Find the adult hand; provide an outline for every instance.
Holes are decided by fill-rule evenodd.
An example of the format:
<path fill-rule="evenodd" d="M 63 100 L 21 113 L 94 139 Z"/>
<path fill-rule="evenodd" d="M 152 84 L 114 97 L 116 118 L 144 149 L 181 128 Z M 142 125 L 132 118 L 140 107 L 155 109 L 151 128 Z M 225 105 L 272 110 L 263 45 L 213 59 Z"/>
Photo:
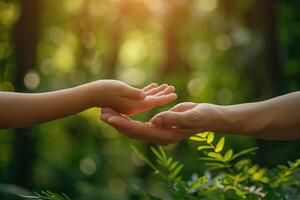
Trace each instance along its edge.
<path fill-rule="evenodd" d="M 176 143 L 192 134 L 188 131 L 180 131 L 175 128 L 165 128 L 152 125 L 150 122 L 146 122 L 134 121 L 130 119 L 123 115 L 122 115 L 110 108 L 103 108 L 102 111 L 101 119 L 115 128 L 120 132 L 130 138 L 158 144 L 163 145 L 167 145 L 172 143 Z"/>
<path fill-rule="evenodd" d="M 217 123 L 217 119 L 215 116 L 219 113 L 215 105 L 209 104 L 200 104 L 188 102 L 184 102 L 186 103 L 181 103 L 172 108 L 168 111 L 160 113 L 154 116 L 150 121 L 154 126 L 164 127 L 175 128 L 179 131 L 184 132 L 195 133 L 207 131 L 212 131 Z"/>

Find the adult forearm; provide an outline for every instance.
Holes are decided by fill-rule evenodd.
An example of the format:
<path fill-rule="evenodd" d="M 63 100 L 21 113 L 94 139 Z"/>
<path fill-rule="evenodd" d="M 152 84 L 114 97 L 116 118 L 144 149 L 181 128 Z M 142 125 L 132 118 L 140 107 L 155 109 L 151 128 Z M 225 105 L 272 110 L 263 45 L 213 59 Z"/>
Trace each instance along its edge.
<path fill-rule="evenodd" d="M 295 139 L 300 138 L 300 92 L 296 92 L 294 93 L 288 94 L 265 101 L 254 103 L 244 104 L 229 106 L 217 106 L 218 110 L 218 126 L 219 131 L 241 134 L 263 138 L 272 139 Z"/>
<path fill-rule="evenodd" d="M 18 93 L 14 93 L 0 92 L 0 128 L 12 128 L 28 126 L 35 124 L 44 122 L 67 116 L 84 110 L 92 107 L 90 98 L 92 91 L 92 87 L 88 84 L 68 89 L 45 93 L 32 94 Z"/>

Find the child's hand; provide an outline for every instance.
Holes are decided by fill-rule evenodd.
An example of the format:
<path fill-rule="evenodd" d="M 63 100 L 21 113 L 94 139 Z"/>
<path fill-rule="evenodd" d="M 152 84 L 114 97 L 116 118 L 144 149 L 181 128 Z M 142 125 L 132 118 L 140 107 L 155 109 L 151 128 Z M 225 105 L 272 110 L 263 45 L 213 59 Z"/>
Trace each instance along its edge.
<path fill-rule="evenodd" d="M 177 95 L 174 93 L 175 89 L 173 86 L 169 86 L 165 84 L 159 86 L 155 83 L 150 84 L 142 90 L 132 87 L 120 81 L 112 80 L 100 80 L 102 81 L 97 81 L 91 84 L 96 84 L 92 100 L 94 106 L 103 107 L 110 107 L 119 112 L 123 114 L 130 115 L 134 114 L 151 109 L 155 107 L 164 105 L 176 99 Z"/>

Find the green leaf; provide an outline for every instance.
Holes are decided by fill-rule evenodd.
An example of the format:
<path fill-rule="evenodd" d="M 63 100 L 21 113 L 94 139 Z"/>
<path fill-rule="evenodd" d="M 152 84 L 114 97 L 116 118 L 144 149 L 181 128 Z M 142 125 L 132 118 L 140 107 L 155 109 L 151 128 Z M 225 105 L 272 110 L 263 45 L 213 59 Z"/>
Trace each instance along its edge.
<path fill-rule="evenodd" d="M 151 200 L 163 200 L 161 198 L 154 196 L 148 193 L 146 193 L 147 197 Z"/>
<path fill-rule="evenodd" d="M 225 143 L 225 139 L 226 138 L 222 137 L 217 144 L 215 150 L 215 152 L 221 152 L 223 149 Z"/>
<path fill-rule="evenodd" d="M 240 152 L 235 154 L 234 156 L 233 154 L 232 160 L 233 160 L 239 157 L 244 155 L 249 154 L 257 150 L 259 148 L 257 147 L 252 147 L 254 148 L 250 148 L 240 151 Z"/>
<path fill-rule="evenodd" d="M 210 144 L 213 142 L 214 138 L 214 133 L 213 132 L 209 132 L 208 136 L 207 137 L 207 143 Z"/>
<path fill-rule="evenodd" d="M 233 153 L 233 150 L 231 149 L 227 151 L 224 156 L 224 162 L 225 162 L 229 161 L 232 157 Z"/>
<path fill-rule="evenodd" d="M 208 178 L 205 176 L 201 176 L 203 177 L 199 177 L 196 181 L 194 181 L 190 187 L 190 189 L 194 189 L 197 188 L 208 181 Z"/>
<path fill-rule="evenodd" d="M 251 164 L 251 160 L 249 159 L 243 159 L 241 160 L 240 160 L 234 164 L 234 165 L 237 170 L 240 170 L 244 168 L 248 168 L 246 169 L 250 168 Z"/>
<path fill-rule="evenodd" d="M 219 161 L 215 159 L 216 158 L 206 157 L 200 157 L 199 160 L 206 161 Z"/>
<path fill-rule="evenodd" d="M 211 146 L 200 146 L 196 149 L 200 151 L 206 149 L 213 149 L 213 147 Z"/>
<path fill-rule="evenodd" d="M 212 170 L 225 168 L 226 166 L 225 165 L 221 163 L 217 163 L 213 162 L 214 163 L 205 163 L 205 164 L 208 168 Z"/>
<path fill-rule="evenodd" d="M 197 141 L 207 141 L 204 139 L 196 136 L 192 136 L 191 138 L 190 136 L 190 140 Z"/>
<path fill-rule="evenodd" d="M 169 157 L 167 161 L 167 167 L 170 167 L 171 163 L 172 165 L 173 158 L 171 157 Z"/>
<path fill-rule="evenodd" d="M 173 171 L 179 163 L 180 162 L 176 161 L 173 163 L 172 164 L 170 167 L 170 171 Z"/>
<path fill-rule="evenodd" d="M 136 153 L 136 154 L 139 158 L 150 166 L 154 171 L 158 170 L 153 163 L 142 154 L 135 146 L 132 145 L 130 146 L 134 153 Z"/>
<path fill-rule="evenodd" d="M 248 171 L 248 173 L 252 175 L 253 174 L 258 170 L 259 170 L 259 166 L 256 164 L 257 165 L 253 165 Z"/>
<path fill-rule="evenodd" d="M 182 164 L 181 164 L 177 167 L 176 168 L 169 176 L 169 177 L 171 180 L 175 179 L 182 169 L 184 165 Z"/>
<path fill-rule="evenodd" d="M 196 134 L 198 136 L 204 138 L 206 138 L 210 132 L 205 132 Z"/>
<path fill-rule="evenodd" d="M 161 153 L 162 157 L 165 162 L 167 162 L 167 157 L 165 153 L 165 152 L 161 146 L 159 146 L 159 149 Z"/>
<path fill-rule="evenodd" d="M 220 153 L 210 152 L 209 151 L 208 156 L 216 159 L 220 161 L 223 161 L 223 158 L 221 154 Z"/>
<path fill-rule="evenodd" d="M 34 194 L 35 196 L 18 195 L 19 197 L 27 199 L 27 198 L 30 199 L 36 199 L 43 200 L 41 199 L 54 200 L 70 200 L 70 198 L 65 194 L 64 193 L 60 194 L 54 193 L 50 191 L 41 191 L 41 193 L 40 194 L 36 192 Z"/>
<path fill-rule="evenodd" d="M 151 150 L 155 155 L 158 159 L 163 161 L 165 159 L 161 156 L 163 155 L 159 155 L 161 154 L 153 147 L 150 147 Z"/>

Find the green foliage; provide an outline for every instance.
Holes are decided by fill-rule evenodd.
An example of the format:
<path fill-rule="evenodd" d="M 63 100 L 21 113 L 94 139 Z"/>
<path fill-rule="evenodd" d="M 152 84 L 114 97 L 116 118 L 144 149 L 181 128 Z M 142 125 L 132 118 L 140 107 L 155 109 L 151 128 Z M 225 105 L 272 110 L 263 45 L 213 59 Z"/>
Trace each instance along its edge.
<path fill-rule="evenodd" d="M 176 161 L 172 157 L 168 157 L 161 147 L 151 149 L 154 154 L 156 159 L 156 163 L 151 162 L 141 153 L 137 149 L 133 147 L 133 149 L 155 172 L 160 175 L 167 184 L 170 196 L 174 200 L 184 199 L 187 200 L 201 200 L 230 199 L 234 200 L 245 199 L 255 200 L 290 199 L 296 199 L 300 197 L 300 192 L 298 191 L 300 174 L 299 171 L 300 159 L 285 165 L 281 165 L 272 170 L 252 163 L 250 159 L 244 157 L 253 154 L 257 148 L 250 148 L 236 153 L 231 149 L 225 149 L 225 139 L 223 136 L 220 140 L 216 141 L 214 133 L 210 132 L 206 132 L 197 134 L 190 139 L 199 143 L 197 150 L 202 152 L 202 155 L 199 159 L 204 162 L 208 170 L 201 176 L 195 175 L 188 181 L 184 181 L 180 175 L 183 165 Z M 152 200 L 158 200 L 161 198 L 148 194 L 148 198 Z"/>
<path fill-rule="evenodd" d="M 70 199 L 67 195 L 63 193 L 64 194 L 59 194 L 48 191 L 43 191 L 39 194 L 40 193 L 34 193 L 36 194 L 31 196 L 21 195 L 17 195 L 25 199 L 30 199 L 47 200 L 70 200 Z"/>

